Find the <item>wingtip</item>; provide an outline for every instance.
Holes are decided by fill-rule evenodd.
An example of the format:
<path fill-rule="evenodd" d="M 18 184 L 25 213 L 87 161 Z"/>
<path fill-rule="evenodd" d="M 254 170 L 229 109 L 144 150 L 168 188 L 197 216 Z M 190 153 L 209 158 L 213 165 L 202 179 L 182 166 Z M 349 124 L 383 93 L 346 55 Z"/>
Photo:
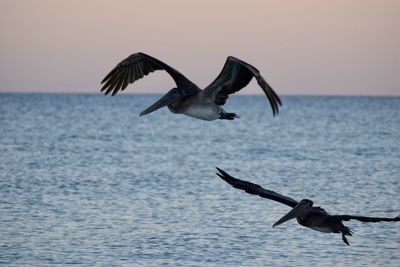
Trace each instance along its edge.
<path fill-rule="evenodd" d="M 100 88 L 100 92 L 102 92 L 107 89 L 108 86 L 107 85 L 103 85 L 101 89 Z"/>
<path fill-rule="evenodd" d="M 217 167 L 216 168 L 220 173 L 221 174 L 226 177 L 227 177 L 231 176 L 223 170 Z"/>
<path fill-rule="evenodd" d="M 282 103 L 279 96 L 277 94 L 277 101 L 280 107 L 281 105 L 282 107 Z"/>
<path fill-rule="evenodd" d="M 229 183 L 230 183 L 229 181 L 231 178 L 231 176 L 223 170 L 217 167 L 215 168 L 219 171 L 215 174 L 218 176 L 222 179 Z"/>
<path fill-rule="evenodd" d="M 223 172 L 224 171 L 219 168 L 217 166 L 216 168 L 218 172 L 216 172 L 216 175 L 221 178 L 223 179 L 224 177 Z"/>
<path fill-rule="evenodd" d="M 278 221 L 276 222 L 272 225 L 272 228 L 275 228 L 283 222 Z"/>
<path fill-rule="evenodd" d="M 150 113 L 150 112 L 147 111 L 147 110 L 143 110 L 145 111 L 140 112 L 139 117 L 141 117 Z"/>

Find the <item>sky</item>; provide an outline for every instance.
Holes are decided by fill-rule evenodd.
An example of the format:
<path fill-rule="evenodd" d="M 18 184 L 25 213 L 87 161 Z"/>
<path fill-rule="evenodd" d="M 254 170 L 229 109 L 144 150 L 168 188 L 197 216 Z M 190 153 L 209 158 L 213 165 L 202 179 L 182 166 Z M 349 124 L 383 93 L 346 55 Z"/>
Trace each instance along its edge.
<path fill-rule="evenodd" d="M 163 61 L 177 69 L 201 88 L 206 87 L 220 72 L 227 56 L 235 56 L 255 66 L 279 95 L 400 95 L 400 0 L 263 0 L 219 0 L 171 0 L 167 1 L 137 0 L 0 0 L 0 92 L 14 92 L 99 93 L 101 79 L 120 61 L 134 52 L 145 52 Z M 129 86 L 123 93 L 162 93 L 174 87 L 173 80 L 164 72 L 158 71 Z M 241 92 L 249 94 L 263 93 L 254 81 Z"/>

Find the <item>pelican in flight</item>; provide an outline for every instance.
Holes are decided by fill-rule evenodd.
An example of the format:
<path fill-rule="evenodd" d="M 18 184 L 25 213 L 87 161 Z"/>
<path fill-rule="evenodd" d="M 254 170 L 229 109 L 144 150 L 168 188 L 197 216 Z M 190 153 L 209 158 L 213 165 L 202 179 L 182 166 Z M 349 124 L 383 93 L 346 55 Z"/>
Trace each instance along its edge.
<path fill-rule="evenodd" d="M 178 71 L 165 63 L 155 58 L 143 53 L 135 53 L 123 60 L 102 80 L 101 84 L 104 84 L 101 90 L 105 92 L 106 95 L 110 93 L 113 95 L 123 90 L 130 84 L 157 70 L 163 70 L 167 72 L 175 82 L 176 86 L 156 102 L 140 113 L 140 117 L 165 106 L 173 113 L 183 114 L 195 118 L 210 121 L 218 119 L 232 120 L 239 117 L 238 114 L 225 112 L 221 106 L 225 104 L 228 96 L 242 89 L 255 77 L 259 85 L 266 95 L 272 108 L 273 115 L 278 114 L 278 108 L 281 102 L 278 96 L 260 74 L 258 70 L 249 64 L 231 56 L 227 58 L 226 62 L 221 72 L 218 76 L 209 86 L 202 90 Z"/>
<path fill-rule="evenodd" d="M 272 227 L 275 227 L 291 219 L 296 218 L 298 223 L 301 225 L 317 231 L 328 233 L 342 233 L 342 239 L 349 247 L 349 243 L 346 236 L 352 236 L 353 232 L 341 222 L 343 221 L 356 220 L 363 222 L 379 222 L 384 221 L 389 222 L 396 221 L 400 221 L 400 216 L 393 218 L 356 216 L 350 215 L 331 215 L 321 208 L 313 206 L 313 201 L 308 199 L 304 199 L 299 202 L 291 198 L 263 188 L 256 184 L 238 179 L 233 177 L 221 169 L 217 168 L 218 172 L 217 175 L 235 188 L 243 190 L 250 194 L 258 195 L 261 197 L 273 200 L 292 207 L 293 209 L 275 223 Z"/>

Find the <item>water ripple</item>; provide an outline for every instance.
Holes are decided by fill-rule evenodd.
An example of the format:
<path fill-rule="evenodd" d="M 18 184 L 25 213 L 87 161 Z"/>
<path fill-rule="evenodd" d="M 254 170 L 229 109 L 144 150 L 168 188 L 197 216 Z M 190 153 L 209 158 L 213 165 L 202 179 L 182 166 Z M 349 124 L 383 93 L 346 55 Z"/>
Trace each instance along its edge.
<path fill-rule="evenodd" d="M 345 223 L 357 234 L 349 239 L 351 247 L 345 246 L 339 235 L 320 233 L 304 228 L 292 221 L 272 230 L 272 224 L 288 211 L 288 207 L 234 190 L 215 176 L 215 166 L 220 167 L 243 179 L 247 179 L 297 199 L 311 198 L 332 213 L 347 213 L 396 216 L 400 210 L 400 98 L 372 97 L 283 97 L 284 105 L 278 117 L 273 118 L 264 97 L 234 97 L 225 109 L 239 113 L 242 119 L 233 121 L 204 122 L 161 110 L 139 119 L 138 113 L 159 96 L 125 95 L 112 98 L 96 95 L 0 94 L 0 232 L 0 264 L 8 266 L 52 266 L 58 264 L 121 266 L 284 266 L 337 265 L 362 266 L 369 265 L 400 266 L 400 237 L 399 224 L 389 223 L 370 224 L 350 221 Z"/>

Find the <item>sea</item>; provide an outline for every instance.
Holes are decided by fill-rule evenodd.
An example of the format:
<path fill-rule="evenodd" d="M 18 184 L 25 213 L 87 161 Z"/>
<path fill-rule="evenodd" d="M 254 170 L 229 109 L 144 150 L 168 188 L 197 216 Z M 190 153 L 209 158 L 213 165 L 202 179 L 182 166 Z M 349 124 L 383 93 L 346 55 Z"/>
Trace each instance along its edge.
<path fill-rule="evenodd" d="M 350 246 L 344 244 L 339 234 L 317 232 L 301 226 L 293 219 L 273 229 L 273 224 L 290 210 L 288 206 L 235 189 L 215 175 L 217 166 L 237 178 L 249 181 L 297 200 L 309 198 L 332 214 L 396 217 L 400 212 L 400 97 L 283 96 L 279 114 L 274 117 L 265 96 L 231 96 L 224 110 L 238 114 L 242 117 L 233 121 L 219 120 L 209 122 L 171 113 L 165 108 L 140 118 L 138 114 L 161 96 L 155 95 L 120 94 L 113 97 L 96 94 L 15 94 L 1 93 L 0 98 L 0 266 L 190 266 L 246 266 L 400 266 L 400 222 L 363 223 L 358 221 L 344 222 L 355 234 L 348 238 Z"/>

